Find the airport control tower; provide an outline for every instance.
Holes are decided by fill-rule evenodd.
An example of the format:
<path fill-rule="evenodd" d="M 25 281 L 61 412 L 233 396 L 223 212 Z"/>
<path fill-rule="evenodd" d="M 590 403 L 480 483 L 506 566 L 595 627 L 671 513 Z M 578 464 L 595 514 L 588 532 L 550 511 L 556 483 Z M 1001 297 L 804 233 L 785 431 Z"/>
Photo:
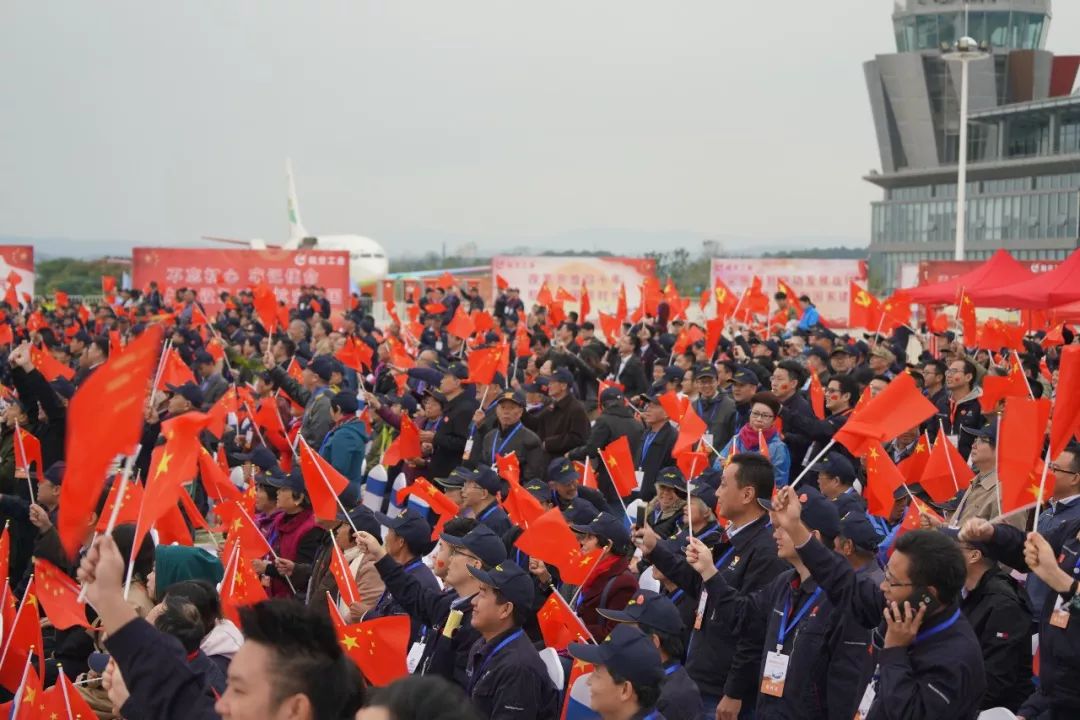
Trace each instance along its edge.
<path fill-rule="evenodd" d="M 878 55 L 864 66 L 880 155 L 880 168 L 864 178 L 882 188 L 885 197 L 872 205 L 871 252 L 886 288 L 897 287 L 919 261 L 952 259 L 955 245 L 957 177 L 960 137 L 960 94 L 962 65 L 953 49 L 959 39 L 966 36 L 976 41 L 968 60 L 968 140 L 966 258 L 980 261 L 1002 246 L 1022 260 L 1061 259 L 1076 247 L 1080 231 L 1080 95 L 1073 94 L 1080 57 L 1056 56 L 1045 48 L 1053 14 L 1049 0 L 896 0 L 893 15 L 896 52 Z"/>

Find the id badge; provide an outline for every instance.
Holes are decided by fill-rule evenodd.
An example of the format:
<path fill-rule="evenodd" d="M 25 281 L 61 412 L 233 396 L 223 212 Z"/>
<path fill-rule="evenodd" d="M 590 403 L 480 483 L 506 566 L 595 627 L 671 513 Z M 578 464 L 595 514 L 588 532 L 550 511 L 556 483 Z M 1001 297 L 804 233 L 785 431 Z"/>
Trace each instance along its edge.
<path fill-rule="evenodd" d="M 700 631 L 702 627 L 703 619 L 708 597 L 707 591 L 703 589 L 701 594 L 695 614 L 694 630 Z"/>
<path fill-rule="evenodd" d="M 468 460 L 470 458 L 472 449 L 473 449 L 474 438 L 471 435 L 467 440 L 464 447 L 463 456 L 462 456 L 464 460 Z"/>
<path fill-rule="evenodd" d="M 1063 599 L 1058 595 L 1056 599 L 1055 606 L 1049 621 L 1052 626 L 1061 629 L 1066 629 L 1069 623 L 1070 617 L 1069 611 L 1063 607 L 1064 603 Z"/>
<path fill-rule="evenodd" d="M 435 349 L 438 351 L 442 351 L 444 346 L 443 342 L 441 340 L 437 340 L 435 344 Z"/>
<path fill-rule="evenodd" d="M 711 432 L 707 432 L 702 435 L 702 439 L 704 442 L 707 448 L 713 447 L 713 435 Z"/>
<path fill-rule="evenodd" d="M 644 474 L 643 470 L 635 470 L 635 478 L 638 491 L 642 488 Z"/>
<path fill-rule="evenodd" d="M 873 703 L 876 696 L 874 683 L 872 680 L 866 688 L 855 715 L 855 720 L 865 720 Z"/>
<path fill-rule="evenodd" d="M 789 663 L 791 657 L 779 652 L 769 651 L 767 655 L 760 691 L 764 694 L 776 697 L 782 697 Z"/>
<path fill-rule="evenodd" d="M 425 643 L 419 641 L 412 644 L 408 654 L 406 663 L 408 672 L 411 674 L 415 673 L 419 665 L 425 650 Z"/>

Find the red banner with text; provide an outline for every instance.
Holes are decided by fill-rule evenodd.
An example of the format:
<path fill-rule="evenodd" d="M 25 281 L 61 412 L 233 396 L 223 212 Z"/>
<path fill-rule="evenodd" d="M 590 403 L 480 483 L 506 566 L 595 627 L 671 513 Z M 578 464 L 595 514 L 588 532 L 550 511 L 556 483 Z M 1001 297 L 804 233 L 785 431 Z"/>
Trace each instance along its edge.
<path fill-rule="evenodd" d="M 333 310 L 340 311 L 347 304 L 349 296 L 349 268 L 348 251 L 291 250 L 271 249 L 259 250 L 199 248 L 134 248 L 132 253 L 133 287 L 145 291 L 151 281 L 156 281 L 164 298 L 171 302 L 177 289 L 186 288 L 193 290 L 208 312 L 215 312 L 223 306 L 219 296 L 223 290 L 233 294 L 265 281 L 273 290 L 279 300 L 291 305 L 298 301 L 303 286 L 323 287 Z"/>

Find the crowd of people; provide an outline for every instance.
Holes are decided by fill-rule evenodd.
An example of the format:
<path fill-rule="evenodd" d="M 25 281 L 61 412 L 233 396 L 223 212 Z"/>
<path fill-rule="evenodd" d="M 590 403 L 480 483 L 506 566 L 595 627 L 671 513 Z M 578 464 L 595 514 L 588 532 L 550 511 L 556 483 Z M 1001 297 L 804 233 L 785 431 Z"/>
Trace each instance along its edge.
<path fill-rule="evenodd" d="M 1080 444 L 1071 439 L 1050 461 L 1044 499 L 1003 514 L 998 473 L 998 424 L 1006 399 L 983 397 L 985 380 L 1023 374 L 1025 394 L 1061 404 L 1059 370 L 1075 338 L 1068 327 L 1026 335 L 1022 352 L 980 346 L 950 330 L 837 333 L 823 324 L 809 298 L 776 293 L 769 314 L 722 323 L 692 322 L 665 300 L 606 332 L 559 304 L 526 306 L 516 289 L 503 289 L 489 311 L 477 293 L 446 282 L 409 303 L 406 323 L 392 306 L 384 323 L 354 306 L 335 309 L 319 288 L 307 288 L 295 306 L 260 313 L 259 289 L 222 295 L 222 310 L 208 313 L 189 292 L 127 291 L 92 308 L 51 297 L 3 311 L 12 331 L 0 369 L 5 416 L 0 448 L 0 506 L 8 536 L 0 685 L 20 707 L 34 702 L 27 677 L 40 674 L 40 688 L 69 688 L 100 718 L 478 719 L 643 718 L 654 720 L 974 718 L 995 707 L 1027 720 L 1080 717 L 1080 691 L 1070 681 L 1080 669 L 1080 596 Z M 154 325 L 164 326 L 167 342 L 146 399 L 140 451 L 128 468 L 117 465 L 95 506 L 82 547 L 71 553 L 56 530 L 68 465 L 80 461 L 68 438 L 67 407 L 85 384 Z M 882 444 L 897 466 L 940 443 L 951 447 L 973 478 L 946 500 L 908 476 L 885 505 L 867 500 L 874 469 L 867 455 L 836 440 L 848 421 L 898 380 L 914 383 L 934 411 Z M 198 429 L 201 459 L 177 509 L 188 542 L 168 544 L 176 529 L 109 522 L 111 493 L 161 472 L 160 448 L 189 413 L 220 418 Z M 65 626 L 43 616 L 41 646 L 18 649 L 18 613 L 44 591 L 38 561 L 50 563 L 83 587 L 88 623 Z M 225 522 L 222 489 L 206 477 L 213 466 L 249 502 L 263 551 L 228 550 L 240 527 Z M 369 628 L 384 618 L 402 618 L 401 642 L 369 646 L 374 661 L 405 669 L 389 684 L 351 653 L 356 640 L 341 628 Z M 342 479 L 333 520 L 320 513 L 305 448 Z M 573 548 L 560 557 L 534 550 L 533 521 L 573 536 Z M 238 584 L 257 582 L 266 600 L 233 606 Z M 549 622 L 555 607 L 575 630 L 555 641 Z M 634 468 L 630 476 L 609 450 L 625 442 Z"/>

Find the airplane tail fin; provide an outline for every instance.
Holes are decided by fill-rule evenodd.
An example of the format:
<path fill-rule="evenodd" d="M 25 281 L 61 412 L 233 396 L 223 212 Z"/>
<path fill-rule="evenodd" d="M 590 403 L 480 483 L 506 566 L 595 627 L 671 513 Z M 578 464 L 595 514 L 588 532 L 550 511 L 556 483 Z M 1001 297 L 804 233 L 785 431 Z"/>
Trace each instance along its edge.
<path fill-rule="evenodd" d="M 303 225 L 301 218 L 292 170 L 291 159 L 287 159 L 286 164 L 288 191 L 288 211 L 290 230 L 289 242 L 285 245 L 296 247 L 302 239 L 309 236 L 308 232 Z"/>

